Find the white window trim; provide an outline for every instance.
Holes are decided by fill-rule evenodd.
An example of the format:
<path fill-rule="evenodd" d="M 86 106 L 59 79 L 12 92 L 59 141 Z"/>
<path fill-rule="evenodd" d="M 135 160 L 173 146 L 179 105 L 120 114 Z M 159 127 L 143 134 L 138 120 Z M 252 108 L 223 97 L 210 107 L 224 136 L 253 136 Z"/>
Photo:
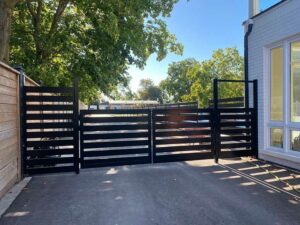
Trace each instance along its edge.
<path fill-rule="evenodd" d="M 265 100 L 264 121 L 265 121 L 264 132 L 266 134 L 264 140 L 264 150 L 260 153 L 265 154 L 272 155 L 276 157 L 284 158 L 289 159 L 294 158 L 298 163 L 300 159 L 300 152 L 295 151 L 291 150 L 290 134 L 292 129 L 300 132 L 300 123 L 296 123 L 290 122 L 291 117 L 290 116 L 291 110 L 290 106 L 291 96 L 291 64 L 290 60 L 291 54 L 291 43 L 294 42 L 300 41 L 300 34 L 295 36 L 269 45 L 264 48 L 264 57 L 265 91 Z M 271 91 L 270 87 L 271 73 L 270 67 L 271 65 L 270 60 L 270 56 L 271 50 L 279 47 L 283 47 L 283 55 L 284 59 L 283 72 L 283 106 L 284 110 L 283 115 L 283 121 L 270 121 L 270 92 Z M 277 148 L 270 145 L 270 128 L 283 128 L 283 148 Z"/>

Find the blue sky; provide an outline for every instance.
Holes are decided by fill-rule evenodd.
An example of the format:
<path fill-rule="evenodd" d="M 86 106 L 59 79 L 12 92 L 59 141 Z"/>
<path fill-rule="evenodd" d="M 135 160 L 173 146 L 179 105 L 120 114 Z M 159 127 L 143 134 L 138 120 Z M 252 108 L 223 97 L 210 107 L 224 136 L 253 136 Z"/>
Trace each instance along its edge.
<path fill-rule="evenodd" d="M 173 62 L 182 60 L 191 57 L 201 61 L 210 58 L 214 50 L 220 48 L 233 47 L 237 47 L 242 55 L 243 53 L 243 39 L 244 33 L 242 25 L 242 22 L 247 19 L 248 13 L 248 0 L 190 0 L 188 3 L 187 0 L 180 0 L 178 4 L 176 4 L 171 16 L 172 17 L 166 19 L 169 31 L 175 34 L 179 42 L 181 42 L 184 46 L 184 52 L 183 56 L 178 56 L 170 53 L 163 61 L 157 62 L 155 54 L 150 57 L 144 70 L 140 70 L 135 67 L 131 67 L 128 71 L 132 78 L 130 85 L 135 92 L 138 88 L 140 79 L 147 78 L 151 78 L 157 85 L 161 80 L 166 78 L 167 74 L 168 65 Z M 279 0 L 261 0 L 261 8 L 265 8 L 270 4 L 277 2 Z"/>

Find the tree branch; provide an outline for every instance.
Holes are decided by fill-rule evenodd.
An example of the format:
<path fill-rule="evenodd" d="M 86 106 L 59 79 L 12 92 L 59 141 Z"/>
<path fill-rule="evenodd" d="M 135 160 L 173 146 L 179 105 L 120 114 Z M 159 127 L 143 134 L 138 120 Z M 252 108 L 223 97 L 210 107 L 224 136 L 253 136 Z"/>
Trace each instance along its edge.
<path fill-rule="evenodd" d="M 31 1 L 30 0 L 26 0 L 26 5 L 32 17 L 32 18 L 36 19 L 36 13 L 35 13 L 33 8 L 31 4 Z"/>
<path fill-rule="evenodd" d="M 51 37 L 56 30 L 59 22 L 66 8 L 70 1 L 71 0 L 60 0 L 57 8 L 53 18 L 51 26 L 49 32 L 49 36 Z"/>

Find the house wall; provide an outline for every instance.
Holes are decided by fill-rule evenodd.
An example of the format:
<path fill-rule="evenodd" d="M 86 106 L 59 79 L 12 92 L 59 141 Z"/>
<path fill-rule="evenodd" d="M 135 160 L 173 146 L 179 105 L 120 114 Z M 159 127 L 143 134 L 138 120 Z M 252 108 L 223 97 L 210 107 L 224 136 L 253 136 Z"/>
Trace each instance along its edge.
<path fill-rule="evenodd" d="M 264 116 L 267 111 L 266 104 L 267 99 L 266 94 L 267 87 L 266 76 L 266 65 L 265 52 L 268 45 L 272 44 L 295 35 L 300 34 L 300 21 L 299 17 L 300 11 L 300 0 L 288 0 L 267 12 L 264 13 L 253 18 L 253 30 L 249 38 L 249 79 L 258 79 L 258 103 L 259 111 L 258 109 L 259 116 L 258 120 L 259 128 L 259 157 L 265 159 L 300 169 L 300 157 L 289 157 L 283 154 L 269 152 L 264 150 L 264 143 L 266 139 L 265 128 L 266 123 Z"/>
<path fill-rule="evenodd" d="M 1 62 L 0 63 L 0 198 L 17 182 L 21 180 L 20 144 L 19 125 L 19 72 L 15 70 Z M 27 86 L 36 86 L 37 84 L 29 78 L 26 78 L 25 82 Z"/>

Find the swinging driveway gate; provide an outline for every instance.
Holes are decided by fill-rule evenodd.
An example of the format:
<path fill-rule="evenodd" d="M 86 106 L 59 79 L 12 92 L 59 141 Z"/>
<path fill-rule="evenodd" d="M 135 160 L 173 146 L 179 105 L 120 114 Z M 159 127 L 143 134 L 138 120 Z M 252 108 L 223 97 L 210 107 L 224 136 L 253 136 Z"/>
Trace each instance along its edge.
<path fill-rule="evenodd" d="M 206 159 L 214 159 L 247 156 L 257 156 L 257 82 L 253 80 L 253 107 L 229 108 L 222 108 L 222 102 L 218 102 L 217 82 L 223 82 L 215 80 L 214 107 L 206 109 L 190 108 L 105 110 L 78 110 L 78 100 L 76 84 L 73 88 L 24 87 L 23 94 L 23 107 L 24 111 L 22 115 L 23 131 L 22 145 L 24 172 L 29 174 L 74 171 L 79 173 L 79 168 L 85 168 L 137 164 Z"/>

